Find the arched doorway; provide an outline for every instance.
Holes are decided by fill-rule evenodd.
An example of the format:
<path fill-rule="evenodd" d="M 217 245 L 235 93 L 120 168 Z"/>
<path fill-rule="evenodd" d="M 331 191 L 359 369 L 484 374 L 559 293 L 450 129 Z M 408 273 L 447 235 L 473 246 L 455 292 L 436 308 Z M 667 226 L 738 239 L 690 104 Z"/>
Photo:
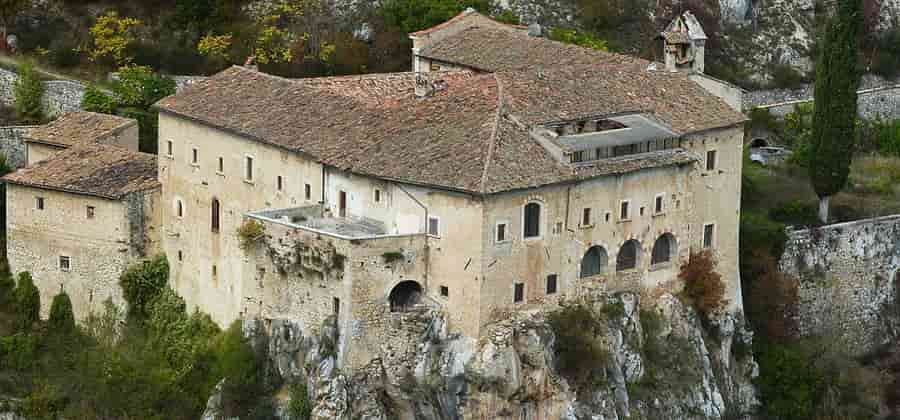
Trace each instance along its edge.
<path fill-rule="evenodd" d="M 608 261 L 608 256 L 606 250 L 601 246 L 593 246 L 587 251 L 582 259 L 580 277 L 584 278 L 600 274 L 606 268 Z"/>
<path fill-rule="evenodd" d="M 750 141 L 750 148 L 753 148 L 768 147 L 769 145 L 767 140 L 763 138 L 756 138 Z"/>
<path fill-rule="evenodd" d="M 640 243 L 636 240 L 632 239 L 623 244 L 619 251 L 616 262 L 616 270 L 621 271 L 633 269 L 637 267 L 640 249 Z"/>
<path fill-rule="evenodd" d="M 390 308 L 390 312 L 402 312 L 407 311 L 417 304 L 421 302 L 422 294 L 422 287 L 418 282 L 412 281 L 403 281 L 395 286 L 391 291 L 389 296 Z"/>

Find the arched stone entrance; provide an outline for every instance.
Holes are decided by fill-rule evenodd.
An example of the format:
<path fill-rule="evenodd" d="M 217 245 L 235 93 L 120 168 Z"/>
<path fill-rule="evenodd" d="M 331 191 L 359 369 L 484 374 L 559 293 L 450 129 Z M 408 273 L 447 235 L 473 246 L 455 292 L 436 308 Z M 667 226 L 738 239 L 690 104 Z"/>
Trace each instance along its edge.
<path fill-rule="evenodd" d="M 392 312 L 405 312 L 421 302 L 423 289 L 421 285 L 415 281 L 408 280 L 401 282 L 394 287 L 389 294 L 390 310 Z"/>

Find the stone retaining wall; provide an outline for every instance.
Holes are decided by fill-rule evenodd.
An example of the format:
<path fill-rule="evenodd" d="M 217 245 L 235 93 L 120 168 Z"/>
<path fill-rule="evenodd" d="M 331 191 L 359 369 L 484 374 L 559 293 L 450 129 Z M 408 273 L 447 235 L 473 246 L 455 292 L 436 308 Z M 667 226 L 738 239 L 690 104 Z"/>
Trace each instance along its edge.
<path fill-rule="evenodd" d="M 87 88 L 83 83 L 77 81 L 65 80 L 52 80 L 44 82 L 45 93 L 42 101 L 46 112 L 49 116 L 53 116 L 68 112 L 79 110 L 85 92 Z M 16 73 L 5 69 L 0 68 L 0 103 L 8 106 L 12 106 L 15 100 L 14 87 L 18 77 Z"/>
<path fill-rule="evenodd" d="M 0 127 L 0 153 L 3 153 L 7 158 L 7 164 L 16 169 L 24 167 L 26 163 L 26 147 L 24 141 L 24 133 L 30 126 L 9 126 L 7 127 Z"/>
<path fill-rule="evenodd" d="M 866 75 L 861 82 L 861 89 L 858 93 L 859 115 L 865 119 L 900 119 L 900 81 L 890 81 L 876 76 Z M 743 111 L 749 111 L 755 108 L 768 109 L 773 115 L 782 118 L 794 110 L 795 105 L 813 102 L 814 90 L 813 85 L 805 85 L 796 89 L 776 89 L 748 92 L 743 97 Z"/>
<path fill-rule="evenodd" d="M 900 267 L 900 214 L 810 229 L 791 231 L 779 267 L 784 274 L 797 278 L 800 282 L 798 317 L 799 331 L 802 336 L 831 336 L 847 349 L 857 353 L 865 353 L 897 337 L 897 272 Z"/>

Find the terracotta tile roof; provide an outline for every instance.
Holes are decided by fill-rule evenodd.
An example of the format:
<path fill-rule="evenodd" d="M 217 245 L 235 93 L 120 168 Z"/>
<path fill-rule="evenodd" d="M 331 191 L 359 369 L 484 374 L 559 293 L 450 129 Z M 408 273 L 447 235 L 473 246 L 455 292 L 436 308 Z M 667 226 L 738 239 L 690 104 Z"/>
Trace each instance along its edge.
<path fill-rule="evenodd" d="M 745 119 L 719 100 L 707 95 L 684 75 L 661 73 L 639 75 L 601 67 L 505 72 L 484 75 L 470 72 L 446 72 L 439 75 L 448 86 L 427 99 L 415 97 L 415 75 L 411 73 L 306 79 L 284 79 L 235 66 L 158 103 L 160 110 L 306 155 L 326 165 L 360 174 L 475 193 L 490 193 L 663 165 L 683 164 L 691 160 L 687 155 L 666 152 L 659 155 L 642 155 L 626 159 L 600 161 L 595 169 L 575 168 L 559 162 L 529 135 L 528 128 L 545 122 L 621 112 L 642 111 L 667 123 L 681 134 L 737 124 Z"/>
<path fill-rule="evenodd" d="M 3 179 L 7 183 L 102 197 L 112 199 L 120 199 L 126 194 L 159 187 L 157 176 L 157 164 L 155 155 L 136 152 L 114 146 L 94 144 L 76 146 L 59 152 L 45 160 L 7 175 Z"/>
<path fill-rule="evenodd" d="M 458 64 L 484 71 L 490 72 L 536 68 L 546 68 L 590 64 L 608 64 L 639 71 L 644 70 L 651 62 L 636 57 L 628 56 L 586 48 L 529 35 L 527 29 L 501 24 L 476 13 L 467 17 L 466 28 L 447 36 L 437 38 L 419 51 L 419 55 L 441 61 Z"/>
<path fill-rule="evenodd" d="M 127 128 L 137 124 L 136 120 L 110 115 L 82 111 L 66 113 L 48 124 L 28 130 L 25 140 L 63 147 L 70 147 L 83 144 L 96 143 L 108 136 L 114 135 Z"/>

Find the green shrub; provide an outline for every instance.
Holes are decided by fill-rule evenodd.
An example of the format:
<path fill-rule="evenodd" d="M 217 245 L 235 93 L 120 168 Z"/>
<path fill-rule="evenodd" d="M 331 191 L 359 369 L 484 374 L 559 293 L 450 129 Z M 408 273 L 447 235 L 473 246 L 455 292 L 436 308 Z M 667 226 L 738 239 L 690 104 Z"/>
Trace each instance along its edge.
<path fill-rule="evenodd" d="M 71 334 L 75 329 L 75 321 L 71 301 L 69 297 L 65 292 L 62 292 L 55 296 L 52 302 L 49 320 L 49 325 L 51 332 L 59 334 Z"/>
<path fill-rule="evenodd" d="M 174 94 L 176 90 L 176 85 L 173 79 L 154 72 L 151 68 L 143 66 L 127 66 L 119 69 L 118 79 L 114 82 L 112 90 L 118 104 L 122 107 L 130 107 L 144 110 L 148 110 L 161 99 Z"/>
<path fill-rule="evenodd" d="M 878 40 L 875 58 L 872 67 L 872 71 L 877 74 L 888 79 L 892 79 L 900 75 L 900 28 L 895 27 L 882 35 Z"/>
<path fill-rule="evenodd" d="M 128 304 L 128 316 L 140 320 L 148 319 L 151 304 L 167 286 L 169 270 L 169 266 L 165 256 L 159 256 L 153 259 L 131 266 L 120 276 L 120 282 L 125 300 Z"/>
<path fill-rule="evenodd" d="M 94 85 L 89 85 L 82 99 L 81 107 L 86 111 L 108 114 L 114 114 L 117 106 L 117 105 L 114 99 L 101 90 L 100 88 Z"/>
<path fill-rule="evenodd" d="M 802 345 L 769 343 L 757 346 L 756 356 L 760 367 L 760 375 L 756 381 L 763 401 L 766 413 L 774 418 L 788 420 L 810 419 L 825 389 L 825 372 L 811 360 L 815 355 Z"/>
<path fill-rule="evenodd" d="M 715 271 L 716 262 L 711 251 L 708 250 L 690 254 L 689 262 L 681 267 L 678 277 L 684 284 L 684 291 L 698 311 L 703 315 L 707 317 L 722 308 L 727 301 L 724 298 L 725 286 L 720 274 Z"/>
<path fill-rule="evenodd" d="M 247 219 L 237 230 L 237 234 L 240 242 L 239 243 L 240 247 L 245 251 L 250 250 L 255 243 L 265 235 L 266 230 L 263 224 L 253 219 Z"/>
<path fill-rule="evenodd" d="M 800 87 L 809 81 L 803 75 L 788 64 L 774 64 L 770 70 L 772 75 L 771 86 L 777 88 L 789 88 L 791 89 Z"/>
<path fill-rule="evenodd" d="M 604 51 L 608 51 L 608 43 L 604 40 L 600 39 L 589 33 L 572 29 L 556 27 L 552 29 L 549 34 L 549 38 L 556 41 L 572 44 L 588 48 Z"/>
<path fill-rule="evenodd" d="M 291 420 L 308 420 L 311 418 L 313 405 L 310 402 L 307 386 L 305 381 L 301 381 L 291 385 L 290 390 L 290 401 L 287 410 L 290 416 Z"/>
<path fill-rule="evenodd" d="M 259 407 L 259 401 L 267 391 L 262 357 L 256 353 L 248 341 L 243 335 L 241 320 L 232 323 L 219 340 L 216 353 L 220 355 L 220 370 L 225 380 L 222 391 L 224 408 L 227 416 L 235 416 L 266 408 L 265 406 Z"/>
<path fill-rule="evenodd" d="M 549 324 L 556 337 L 554 348 L 559 372 L 570 380 L 573 385 L 587 387 L 601 383 L 605 375 L 605 367 L 610 357 L 608 350 L 604 348 L 598 339 L 604 330 L 603 318 L 594 312 L 592 308 L 585 304 L 581 303 L 564 306 L 549 314 L 548 318 Z"/>
<path fill-rule="evenodd" d="M 31 368 L 37 360 L 38 342 L 37 336 L 23 333 L 18 333 L 13 335 L 4 337 L 0 337 L 0 368 L 18 371 L 25 371 Z"/>
<path fill-rule="evenodd" d="M 16 313 L 19 331 L 29 331 L 34 324 L 40 320 L 40 293 L 34 284 L 30 273 L 26 272 L 19 273 L 18 283 L 15 292 Z"/>
<path fill-rule="evenodd" d="M 14 302 L 14 293 L 16 285 L 15 281 L 10 271 L 9 265 L 5 258 L 0 261 L 0 307 L 8 307 L 8 305 Z"/>
<path fill-rule="evenodd" d="M 41 102 L 44 94 L 44 86 L 32 62 L 26 60 L 18 69 L 18 78 L 14 87 L 15 100 L 14 107 L 19 118 L 29 123 L 39 123 L 43 118 L 43 110 Z"/>
<path fill-rule="evenodd" d="M 640 315 L 641 328 L 643 335 L 642 358 L 644 362 L 645 373 L 641 381 L 631 386 L 629 390 L 637 400 L 651 401 L 662 389 L 676 389 L 689 386 L 700 379 L 700 362 L 696 351 L 688 339 L 671 334 L 666 336 L 662 335 L 664 320 L 658 312 L 650 310 L 641 310 Z"/>
<path fill-rule="evenodd" d="M 154 154 L 158 153 L 158 112 L 154 110 L 144 110 L 137 108 L 120 108 L 115 113 L 120 116 L 133 119 L 138 121 L 139 131 L 139 149 L 141 152 Z"/>
<path fill-rule="evenodd" d="M 777 222 L 792 225 L 814 226 L 819 224 L 817 204 L 813 203 L 806 203 L 794 200 L 769 209 L 769 215 L 771 219 Z"/>

